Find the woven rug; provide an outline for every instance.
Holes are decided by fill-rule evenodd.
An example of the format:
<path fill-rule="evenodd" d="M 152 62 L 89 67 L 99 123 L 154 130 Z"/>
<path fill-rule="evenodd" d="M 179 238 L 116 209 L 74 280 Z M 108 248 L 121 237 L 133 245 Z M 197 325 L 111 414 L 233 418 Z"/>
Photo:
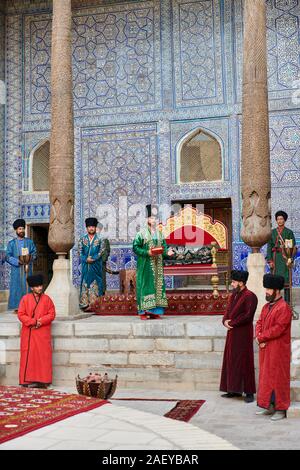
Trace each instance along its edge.
<path fill-rule="evenodd" d="M 107 401 L 87 397 L 78 395 L 68 394 L 52 390 L 30 389 L 19 387 L 12 387 L 0 386 L 0 444 L 38 429 L 77 414 L 88 411 L 108 403 Z"/>
<path fill-rule="evenodd" d="M 211 293 L 187 290 L 187 291 L 167 291 L 168 307 L 165 311 L 165 315 L 180 316 L 197 315 L 201 316 L 214 315 L 224 315 L 228 305 L 230 294 L 224 291 L 220 291 L 220 295 L 216 300 Z M 127 294 L 110 294 L 98 298 L 92 306 L 92 311 L 97 315 L 105 315 L 128 316 L 137 315 L 137 307 L 135 295 Z"/>
<path fill-rule="evenodd" d="M 144 404 L 157 403 L 177 403 L 171 409 L 163 414 L 165 417 L 176 420 L 187 422 L 189 422 L 192 418 L 199 410 L 205 402 L 205 400 L 190 400 L 168 399 L 160 399 L 127 398 L 118 398 L 109 400 L 113 401 L 122 401 L 129 402 L 124 406 L 130 406 L 130 402 L 144 402 Z M 140 410 L 157 414 L 155 409 L 147 409 L 147 405 L 143 407 L 139 407 Z"/>

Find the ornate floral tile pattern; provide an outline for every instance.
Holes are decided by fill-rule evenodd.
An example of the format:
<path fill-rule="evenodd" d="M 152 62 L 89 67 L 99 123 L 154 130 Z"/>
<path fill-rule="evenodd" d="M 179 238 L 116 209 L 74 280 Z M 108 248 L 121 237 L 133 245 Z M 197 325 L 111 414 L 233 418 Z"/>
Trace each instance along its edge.
<path fill-rule="evenodd" d="M 240 241 L 241 208 L 240 191 L 242 31 L 243 0 L 147 0 L 114 2 L 73 9 L 73 55 L 75 130 L 76 242 L 84 229 L 84 218 L 93 213 L 101 202 L 111 202 L 118 211 L 118 196 L 127 195 L 132 203 L 147 199 L 167 203 L 175 199 L 232 198 L 233 212 L 234 267 L 245 267 L 249 249 Z M 23 216 L 30 222 L 47 222 L 49 218 L 49 201 L 47 193 L 29 193 L 30 161 L 33 149 L 50 136 L 50 97 L 51 1 L 11 0 L 6 21 L 6 63 L 5 67 L 7 91 L 5 151 L 0 144 L 0 170 L 5 172 L 4 196 L 0 191 L 1 205 L 0 254 L 2 258 L 7 241 L 13 234 L 11 224 L 16 217 Z M 272 171 L 272 210 L 283 209 L 290 213 L 289 224 L 300 242 L 299 200 L 300 196 L 300 124 L 299 105 L 295 99 L 299 85 L 299 34 L 300 0 L 267 0 L 270 104 L 270 128 Z M 178 144 L 197 128 L 203 128 L 220 142 L 223 158 L 223 181 L 214 183 L 178 184 Z M 115 270 L 135 263 L 129 240 L 114 240 L 110 263 Z M 72 257 L 74 283 L 78 285 L 80 273 L 76 247 L 73 248 Z M 8 269 L 2 265 L 0 269 L 0 289 L 8 287 Z M 294 276 L 295 285 L 300 286 L 300 265 L 297 258 Z M 109 276 L 109 288 L 118 289 L 118 276 Z M 3 73 L 3 61 L 0 56 L 0 80 Z"/>
<path fill-rule="evenodd" d="M 73 18 L 73 68 L 74 90 L 74 110 L 81 114 L 89 115 L 92 109 L 97 113 L 111 113 L 113 109 L 123 112 L 161 108 L 161 73 L 160 16 L 159 2 L 149 1 L 136 4 L 122 3 L 111 7 L 101 6 L 87 10 L 75 11 Z M 40 115 L 49 114 L 51 93 L 50 86 L 51 54 L 51 14 L 37 15 L 33 14 L 24 17 L 24 39 L 25 47 L 28 52 L 25 56 L 25 77 L 30 80 L 25 95 L 25 120 L 39 119 Z"/>

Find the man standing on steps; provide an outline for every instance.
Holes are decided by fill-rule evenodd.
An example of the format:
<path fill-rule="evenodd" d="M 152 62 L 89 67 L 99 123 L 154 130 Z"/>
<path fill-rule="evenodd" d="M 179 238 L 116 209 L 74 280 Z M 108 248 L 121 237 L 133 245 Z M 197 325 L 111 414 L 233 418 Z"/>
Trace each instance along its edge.
<path fill-rule="evenodd" d="M 293 231 L 285 226 L 288 219 L 288 214 L 283 211 L 278 211 L 275 216 L 278 227 L 273 229 L 271 238 L 268 244 L 267 255 L 267 260 L 271 270 L 271 273 L 276 275 L 283 276 L 285 280 L 284 295 L 286 302 L 290 303 L 291 297 L 290 289 L 293 287 L 291 285 L 290 272 L 292 268 L 294 260 L 297 250 L 295 237 Z M 291 245 L 291 257 L 287 257 L 285 246 L 288 241 Z"/>
<path fill-rule="evenodd" d="M 98 219 L 93 217 L 90 217 L 85 220 L 87 234 L 80 239 L 79 242 L 78 248 L 82 269 L 80 291 L 80 298 L 79 305 L 81 309 L 87 312 L 92 311 L 92 304 L 96 301 L 98 297 L 104 295 L 103 284 L 103 280 L 102 239 L 97 233 Z"/>
<path fill-rule="evenodd" d="M 11 268 L 10 287 L 9 294 L 8 309 L 13 310 L 17 313 L 19 304 L 22 297 L 28 292 L 27 288 L 26 277 L 32 274 L 32 265 L 37 257 L 37 251 L 34 242 L 30 239 L 25 237 L 25 231 L 26 223 L 24 219 L 18 219 L 13 223 L 13 227 L 16 233 L 16 238 L 9 241 L 6 252 L 6 261 L 10 264 Z"/>
<path fill-rule="evenodd" d="M 276 421 L 286 418 L 286 412 L 290 405 L 290 371 L 291 349 L 291 332 L 292 310 L 282 297 L 281 291 L 284 289 L 285 279 L 283 276 L 268 274 L 264 276 L 263 284 L 266 291 L 266 297 L 267 303 L 263 308 L 256 325 L 256 340 L 259 346 L 259 382 L 257 402 L 261 410 L 257 411 L 256 415 L 272 415 L 271 420 Z"/>
<path fill-rule="evenodd" d="M 253 321 L 257 306 L 258 300 L 255 294 L 247 289 L 246 284 L 248 279 L 249 273 L 245 271 L 232 271 L 231 276 L 233 291 L 227 310 L 223 318 L 223 325 L 228 329 L 224 355 L 220 387 L 220 391 L 227 392 L 221 397 L 228 398 L 241 397 L 245 392 L 245 402 L 250 403 L 254 401 L 254 395 L 256 391 L 255 380 L 253 337 Z"/>
<path fill-rule="evenodd" d="M 18 318 L 22 324 L 21 337 L 21 351 L 19 377 L 19 382 L 21 386 L 28 387 L 47 388 L 52 382 L 52 357 L 51 334 L 51 324 L 55 318 L 55 307 L 50 297 L 43 293 L 43 276 L 39 275 L 36 275 L 27 277 L 27 281 L 31 291 L 21 299 L 18 311 Z"/>
<path fill-rule="evenodd" d="M 136 282 L 138 313 L 141 320 L 156 319 L 160 319 L 163 317 L 165 308 L 168 306 L 168 302 L 166 293 L 163 269 L 163 258 L 174 254 L 173 249 L 168 247 L 161 231 L 157 229 L 158 223 L 159 208 L 150 204 L 146 206 L 146 212 L 147 226 L 136 235 L 133 244 L 133 250 L 137 257 L 137 278 Z"/>

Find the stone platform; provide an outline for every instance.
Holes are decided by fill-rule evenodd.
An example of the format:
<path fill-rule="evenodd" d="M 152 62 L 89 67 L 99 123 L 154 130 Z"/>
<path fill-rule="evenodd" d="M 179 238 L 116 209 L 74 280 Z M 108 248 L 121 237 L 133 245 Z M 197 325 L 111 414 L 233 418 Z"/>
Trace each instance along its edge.
<path fill-rule="evenodd" d="M 92 316 L 81 320 L 57 321 L 53 322 L 53 386 L 73 386 L 77 374 L 84 376 L 91 370 L 108 371 L 111 375 L 118 374 L 120 387 L 141 388 L 171 391 L 218 390 L 226 333 L 219 316 L 215 317 L 177 317 L 168 316 L 162 319 L 143 322 L 137 317 Z M 15 315 L 10 313 L 1 313 L 0 318 L 0 344 L 1 384 L 18 385 L 19 351 L 19 339 L 20 325 Z M 295 390 L 292 390 L 293 400 L 299 396 L 299 375 L 300 368 L 296 365 L 292 365 L 292 378 L 295 384 Z M 300 335 L 299 322 L 293 322 L 293 345 L 300 348 Z M 255 345 L 255 358 L 257 363 L 258 350 Z"/>

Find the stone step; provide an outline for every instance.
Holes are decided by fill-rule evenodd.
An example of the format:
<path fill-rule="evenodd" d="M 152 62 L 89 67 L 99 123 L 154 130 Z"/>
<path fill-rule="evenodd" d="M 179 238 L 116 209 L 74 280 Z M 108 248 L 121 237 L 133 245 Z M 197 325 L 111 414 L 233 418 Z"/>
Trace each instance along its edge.
<path fill-rule="evenodd" d="M 6 373 L 6 366 L 4 364 L 0 364 L 0 378 L 5 377 Z"/>
<path fill-rule="evenodd" d="M 118 374 L 120 386 L 153 389 L 180 390 L 218 390 L 219 386 L 226 332 L 219 317 L 168 317 L 162 320 L 150 322 L 141 322 L 138 318 L 117 317 L 119 318 L 95 316 L 78 321 L 55 321 L 52 328 L 53 346 L 53 376 L 55 385 L 65 384 L 74 385 L 77 374 L 83 376 L 92 370 L 102 372 L 108 371 L 110 375 Z M 0 363 L 5 364 L 5 377 L 1 377 L 1 383 L 18 384 L 20 337 L 20 323 L 15 315 L 3 313 L 0 316 L 0 345 L 6 356 Z M 292 366 L 291 398 L 293 402 L 300 402 L 300 367 L 295 356 Z M 256 352 L 255 357 L 256 367 L 258 363 Z"/>
<path fill-rule="evenodd" d="M 7 302 L 0 302 L 0 313 L 8 312 L 7 311 Z"/>
<path fill-rule="evenodd" d="M 291 380 L 294 381 L 300 380 L 300 365 L 296 365 L 292 364 L 291 367 Z"/>
<path fill-rule="evenodd" d="M 290 418 L 300 418 L 300 403 L 298 402 L 292 402 L 290 407 L 287 413 L 287 417 Z"/>
<path fill-rule="evenodd" d="M 9 297 L 9 291 L 7 290 L 0 290 L 0 303 L 5 302 L 7 302 Z"/>
<path fill-rule="evenodd" d="M 294 380 L 296 381 L 291 381 L 291 400 L 295 402 L 300 402 L 300 380 Z"/>
<path fill-rule="evenodd" d="M 296 320 L 292 322 L 292 324 L 291 335 L 294 341 L 297 340 L 299 341 L 300 339 L 300 330 L 299 325 L 300 327 L 300 320 Z M 297 310 L 300 314 L 300 308 L 299 308 Z"/>

